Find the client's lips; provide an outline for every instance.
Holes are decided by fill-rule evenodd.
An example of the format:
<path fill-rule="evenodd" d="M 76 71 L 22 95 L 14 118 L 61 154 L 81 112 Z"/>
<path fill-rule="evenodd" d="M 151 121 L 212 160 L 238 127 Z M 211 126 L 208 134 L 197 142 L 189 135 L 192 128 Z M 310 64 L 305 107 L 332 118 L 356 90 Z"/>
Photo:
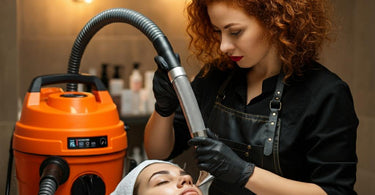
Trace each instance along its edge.
<path fill-rule="evenodd" d="M 236 62 L 240 61 L 243 57 L 244 56 L 230 56 L 230 58 L 231 60 Z"/>
<path fill-rule="evenodd" d="M 181 195 L 198 195 L 199 193 L 198 194 L 197 190 L 191 188 L 189 189 L 188 189 L 184 191 L 183 192 Z"/>

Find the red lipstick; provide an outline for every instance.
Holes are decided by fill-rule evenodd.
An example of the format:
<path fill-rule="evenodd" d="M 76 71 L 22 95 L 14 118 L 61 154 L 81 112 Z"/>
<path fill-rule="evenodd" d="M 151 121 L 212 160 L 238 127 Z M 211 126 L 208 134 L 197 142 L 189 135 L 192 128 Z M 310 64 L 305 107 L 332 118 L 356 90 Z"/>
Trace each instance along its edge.
<path fill-rule="evenodd" d="M 243 57 L 244 56 L 230 56 L 230 59 L 235 62 L 236 62 L 240 61 Z"/>

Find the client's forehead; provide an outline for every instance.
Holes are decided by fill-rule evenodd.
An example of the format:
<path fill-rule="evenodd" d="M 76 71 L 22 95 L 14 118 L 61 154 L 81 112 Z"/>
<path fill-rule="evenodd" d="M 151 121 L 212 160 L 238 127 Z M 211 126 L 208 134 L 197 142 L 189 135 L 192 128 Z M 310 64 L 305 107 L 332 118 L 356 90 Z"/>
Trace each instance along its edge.
<path fill-rule="evenodd" d="M 179 175 L 181 171 L 183 171 L 182 169 L 174 165 L 165 163 L 155 163 L 153 164 L 152 164 L 143 169 L 139 176 L 138 176 L 140 180 L 148 179 L 153 175 L 158 173 L 165 174 L 177 174 Z"/>

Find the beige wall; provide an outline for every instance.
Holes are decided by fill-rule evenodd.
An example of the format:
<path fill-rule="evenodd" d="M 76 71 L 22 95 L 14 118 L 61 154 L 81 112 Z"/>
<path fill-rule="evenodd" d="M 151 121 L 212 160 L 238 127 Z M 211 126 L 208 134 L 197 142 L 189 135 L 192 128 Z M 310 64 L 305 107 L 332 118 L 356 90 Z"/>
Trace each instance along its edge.
<path fill-rule="evenodd" d="M 375 152 L 374 148 L 375 138 L 375 133 L 374 129 L 375 125 L 375 91 L 375 54 L 373 46 L 375 45 L 375 28 L 373 24 L 375 17 L 375 1 L 358 0 L 354 8 L 354 21 L 353 30 L 354 28 L 353 45 L 354 48 L 353 52 L 354 64 L 350 65 L 354 67 L 354 78 L 352 88 L 355 100 L 357 112 L 360 119 L 360 125 L 359 127 L 357 149 L 359 158 L 358 177 L 358 181 L 357 190 L 362 194 L 375 194 Z"/>
<path fill-rule="evenodd" d="M 1 94 L 0 99 L 2 103 L 0 105 L 0 117 L 1 121 L 11 121 L 15 120 L 17 111 L 17 103 L 15 98 L 6 98 L 10 96 L 16 97 L 18 88 L 17 89 L 18 73 L 18 46 L 16 30 L 17 24 L 16 9 L 16 5 L 15 1 L 11 0 L 2 0 L 0 8 L 0 17 L 2 18 L 0 21 L 0 88 Z"/>
<path fill-rule="evenodd" d="M 8 161 L 9 147 L 14 124 L 17 118 L 17 107 L 18 85 L 18 75 L 19 71 L 18 64 L 18 47 L 17 32 L 16 1 L 12 0 L 0 0 L 0 6 L 0 76 L 0 144 L 0 193 L 4 193 Z M 16 184 L 13 176 L 12 188 L 14 189 Z"/>
<path fill-rule="evenodd" d="M 325 48 L 322 58 L 323 63 L 340 76 L 343 80 L 347 81 L 351 89 L 353 96 L 357 115 L 360 121 L 357 137 L 357 153 L 359 161 L 358 165 L 356 189 L 359 195 L 375 194 L 375 151 L 372 143 L 375 143 L 375 133 L 374 129 L 375 123 L 375 102 L 373 101 L 375 97 L 375 53 L 373 47 L 375 43 L 375 27 L 372 25 L 375 18 L 375 1 L 357 0 L 334 0 L 337 20 L 337 27 L 338 35 L 335 43 Z"/>
<path fill-rule="evenodd" d="M 95 0 L 89 5 L 75 2 L 71 0 L 40 0 L 36 1 L 24 0 L 1 0 L 0 13 L 0 105 L 0 139 L 1 143 L 0 156 L 0 194 L 4 191 L 8 153 L 8 146 L 13 125 L 16 120 L 17 108 L 17 98 L 22 99 L 32 78 L 38 75 L 57 73 L 65 73 L 71 48 L 78 33 L 89 19 L 100 12 L 108 8 L 121 7 L 132 9 L 142 13 L 154 21 L 164 32 L 172 44 L 175 52 L 180 53 L 182 57 L 182 63 L 189 75 L 193 75 L 197 70 L 196 66 L 188 66 L 187 58 L 188 56 L 185 32 L 185 19 L 183 14 L 184 0 L 147 0 L 129 1 L 117 0 L 103 1 Z M 375 141 L 375 132 L 372 128 L 375 124 L 374 100 L 375 94 L 373 90 L 375 86 L 375 56 L 372 47 L 375 43 L 375 27 L 371 24 L 375 16 L 375 1 L 359 0 L 333 0 L 336 10 L 338 25 L 338 36 L 336 42 L 324 48 L 321 61 L 329 68 L 335 72 L 347 82 L 351 88 L 360 124 L 358 131 L 358 152 L 359 162 L 356 188 L 359 194 L 375 194 L 375 153 L 372 145 Z M 141 71 L 155 68 L 153 58 L 156 53 L 148 39 L 134 28 L 126 24 L 111 24 L 100 31 L 89 44 L 85 52 L 80 70 L 86 72 L 90 66 L 99 68 L 101 63 L 120 64 L 124 65 L 123 78 L 127 81 L 131 68 L 131 64 L 135 61 L 141 62 Z M 195 64 L 192 59 L 191 64 Z"/>
<path fill-rule="evenodd" d="M 77 3 L 71 0 L 59 0 L 55 1 L 43 0 L 36 1 L 20 0 L 19 16 L 22 24 L 20 30 L 20 75 L 21 93 L 25 91 L 31 79 L 37 75 L 55 73 L 65 73 L 67 70 L 67 66 L 71 48 L 76 37 L 85 24 L 93 17 L 100 12 L 110 8 L 122 7 L 134 10 L 140 12 L 155 22 L 162 30 L 168 38 L 174 48 L 175 52 L 180 53 L 185 60 L 187 54 L 185 31 L 185 22 L 182 14 L 185 0 L 163 0 L 151 1 L 147 0 L 131 1 L 116 0 L 106 1 L 102 1 L 94 0 L 92 4 Z M 120 23 L 114 23 L 106 26 L 97 33 L 90 42 L 83 56 L 81 67 L 81 71 L 86 72 L 91 67 L 96 67 L 99 74 L 100 70 L 100 64 L 104 62 L 112 64 L 120 64 L 124 66 L 122 75 L 125 80 L 125 85 L 128 86 L 128 80 L 133 62 L 137 61 L 141 63 L 141 71 L 157 68 L 153 60 L 156 53 L 150 41 L 139 31 L 128 24 Z"/>

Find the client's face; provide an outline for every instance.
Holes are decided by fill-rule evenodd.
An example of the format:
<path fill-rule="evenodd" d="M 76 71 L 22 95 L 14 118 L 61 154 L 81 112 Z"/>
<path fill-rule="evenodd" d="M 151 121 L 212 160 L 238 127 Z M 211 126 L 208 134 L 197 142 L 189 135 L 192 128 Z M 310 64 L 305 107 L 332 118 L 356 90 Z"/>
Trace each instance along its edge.
<path fill-rule="evenodd" d="M 139 183 L 138 192 L 139 195 L 161 195 L 159 194 L 168 195 L 202 195 L 202 193 L 193 183 L 191 176 L 184 171 L 180 168 L 173 165 L 162 163 L 155 163 L 145 168 L 139 175 L 137 179 L 137 183 Z"/>

